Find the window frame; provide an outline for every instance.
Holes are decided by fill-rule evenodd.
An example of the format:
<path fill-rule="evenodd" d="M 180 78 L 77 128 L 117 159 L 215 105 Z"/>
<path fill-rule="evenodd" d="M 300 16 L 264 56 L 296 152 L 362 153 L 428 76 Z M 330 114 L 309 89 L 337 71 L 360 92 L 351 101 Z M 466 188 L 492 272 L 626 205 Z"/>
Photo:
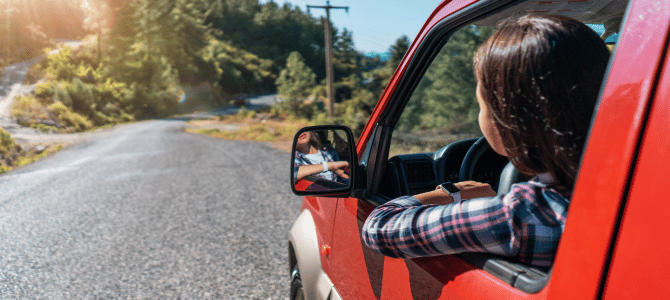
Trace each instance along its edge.
<path fill-rule="evenodd" d="M 367 190 L 359 195 L 361 200 L 365 201 L 375 206 L 380 205 L 390 200 L 379 192 L 382 187 L 382 179 L 390 159 L 389 153 L 393 131 L 404 109 L 414 93 L 418 85 L 437 56 L 455 32 L 466 26 L 525 0 L 511 0 L 499 1 L 491 0 L 477 2 L 441 20 L 433 26 L 421 41 L 408 63 L 408 65 L 395 90 L 390 97 L 388 106 L 381 114 L 365 151 Z M 490 254 L 480 253 L 462 253 L 455 256 L 472 265 L 481 269 L 521 291 L 531 294 L 539 293 L 547 284 L 551 276 L 552 268 L 545 272 L 537 268 L 513 262 L 506 258 Z"/>

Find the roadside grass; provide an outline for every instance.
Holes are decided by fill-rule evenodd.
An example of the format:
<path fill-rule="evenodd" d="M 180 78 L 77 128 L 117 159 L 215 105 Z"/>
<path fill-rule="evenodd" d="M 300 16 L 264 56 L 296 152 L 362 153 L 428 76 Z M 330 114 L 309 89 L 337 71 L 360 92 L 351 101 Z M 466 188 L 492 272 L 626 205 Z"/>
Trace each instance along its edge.
<path fill-rule="evenodd" d="M 221 116 L 203 120 L 191 121 L 185 131 L 228 140 L 237 140 L 261 142 L 268 142 L 275 148 L 289 152 L 295 135 L 300 128 L 311 125 L 309 121 L 300 119 L 270 117 L 270 114 L 259 114 L 252 111 L 248 112 L 243 111 L 235 115 Z"/>
<path fill-rule="evenodd" d="M 27 151 L 23 156 L 19 156 L 15 163 L 15 167 L 19 167 L 27 165 L 47 156 L 63 149 L 64 144 L 57 144 L 55 145 L 45 146 L 45 149 L 39 153 L 34 151 Z"/>
<path fill-rule="evenodd" d="M 103 125 L 97 125 L 86 117 L 73 111 L 59 101 L 51 104 L 45 103 L 31 94 L 24 96 L 17 96 L 10 110 L 12 117 L 17 119 L 17 123 L 22 126 L 39 130 L 48 133 L 70 133 L 94 131 L 100 129 L 133 122 L 133 118 L 129 116 L 121 117 L 110 122 L 97 122 Z"/>
<path fill-rule="evenodd" d="M 64 144 L 54 144 L 30 146 L 23 146 L 16 144 L 14 138 L 11 138 L 10 134 L 1 129 L 0 130 L 0 174 L 7 172 L 15 168 L 27 165 L 60 150 L 64 147 Z"/>

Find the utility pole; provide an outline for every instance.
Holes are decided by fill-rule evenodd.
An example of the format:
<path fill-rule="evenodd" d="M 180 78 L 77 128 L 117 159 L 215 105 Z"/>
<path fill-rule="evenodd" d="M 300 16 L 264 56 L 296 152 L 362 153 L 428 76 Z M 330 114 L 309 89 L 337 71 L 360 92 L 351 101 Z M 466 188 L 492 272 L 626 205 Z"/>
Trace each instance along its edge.
<path fill-rule="evenodd" d="M 321 6 L 307 5 L 308 14 L 310 8 L 325 9 L 326 13 L 325 22 L 325 41 L 326 71 L 327 82 L 328 98 L 327 110 L 329 119 L 333 119 L 334 115 L 333 113 L 334 107 L 334 94 L 333 81 L 334 79 L 332 61 L 332 38 L 330 18 L 330 9 L 344 9 L 348 13 L 349 6 L 331 6 L 330 1 L 326 1 L 326 6 Z"/>

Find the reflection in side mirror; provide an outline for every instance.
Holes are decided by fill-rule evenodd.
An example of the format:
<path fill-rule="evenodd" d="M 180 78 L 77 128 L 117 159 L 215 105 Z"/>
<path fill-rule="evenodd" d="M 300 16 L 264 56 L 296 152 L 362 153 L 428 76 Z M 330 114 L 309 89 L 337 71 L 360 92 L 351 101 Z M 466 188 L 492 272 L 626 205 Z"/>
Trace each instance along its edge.
<path fill-rule="evenodd" d="M 336 126 L 314 126 L 301 129 L 296 135 L 293 143 L 292 158 L 292 168 L 291 180 L 294 193 L 301 195 L 332 195 L 345 194 L 351 190 L 353 185 L 353 172 L 355 160 L 354 148 L 352 143 L 353 137 L 350 129 L 344 126 Z"/>

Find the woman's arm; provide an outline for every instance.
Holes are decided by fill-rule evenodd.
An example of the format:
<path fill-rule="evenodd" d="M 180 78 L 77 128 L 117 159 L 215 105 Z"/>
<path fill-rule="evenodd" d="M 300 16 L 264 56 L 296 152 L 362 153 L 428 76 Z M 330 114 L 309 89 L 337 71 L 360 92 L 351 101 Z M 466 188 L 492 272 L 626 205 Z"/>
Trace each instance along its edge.
<path fill-rule="evenodd" d="M 472 199 L 467 201 L 445 205 L 425 205 L 414 197 L 406 196 L 386 203 L 378 207 L 370 214 L 363 227 L 362 236 L 364 241 L 368 247 L 377 252 L 391 257 L 406 258 L 432 256 L 465 252 L 486 252 L 509 256 L 518 251 L 518 244 L 509 242 L 515 238 L 513 232 L 507 222 L 509 217 L 501 197 Z"/>
<path fill-rule="evenodd" d="M 316 165 L 304 165 L 298 167 L 298 171 L 294 178 L 296 182 L 297 181 L 302 179 L 307 176 L 316 174 L 324 172 L 322 163 Z M 327 162 L 328 167 L 328 171 L 334 171 L 338 176 L 349 179 L 348 173 L 349 171 L 349 163 L 345 161 L 339 161 L 335 162 Z"/>
<path fill-rule="evenodd" d="M 488 184 L 472 181 L 464 181 L 453 184 L 460 189 L 461 199 L 471 199 L 496 196 L 496 194 Z M 454 202 L 453 198 L 445 192 L 438 186 L 436 190 L 415 195 L 414 197 L 419 200 L 423 204 L 445 205 Z"/>

